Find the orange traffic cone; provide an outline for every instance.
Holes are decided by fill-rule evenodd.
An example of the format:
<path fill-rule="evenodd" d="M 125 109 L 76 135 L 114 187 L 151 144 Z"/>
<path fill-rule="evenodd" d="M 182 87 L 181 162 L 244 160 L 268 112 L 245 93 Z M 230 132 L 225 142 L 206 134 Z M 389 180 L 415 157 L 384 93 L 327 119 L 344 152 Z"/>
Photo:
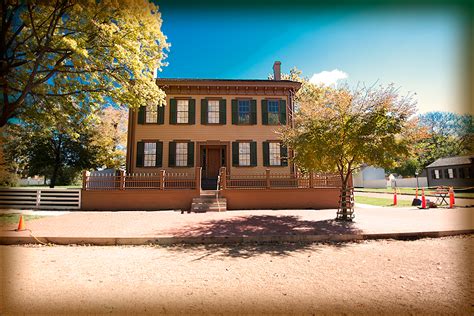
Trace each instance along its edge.
<path fill-rule="evenodd" d="M 452 187 L 449 190 L 449 202 L 450 200 L 449 208 L 453 208 L 455 203 L 454 191 Z"/>
<path fill-rule="evenodd" d="M 17 231 L 22 231 L 26 230 L 26 226 L 24 222 L 23 217 L 24 216 L 20 215 L 19 223 L 18 226 Z"/>
<path fill-rule="evenodd" d="M 395 207 L 397 204 L 397 195 L 396 188 L 394 191 L 393 204 Z"/>
<path fill-rule="evenodd" d="M 422 199 L 421 208 L 424 209 L 426 208 L 426 201 L 424 193 L 424 189 L 422 189 Z"/>

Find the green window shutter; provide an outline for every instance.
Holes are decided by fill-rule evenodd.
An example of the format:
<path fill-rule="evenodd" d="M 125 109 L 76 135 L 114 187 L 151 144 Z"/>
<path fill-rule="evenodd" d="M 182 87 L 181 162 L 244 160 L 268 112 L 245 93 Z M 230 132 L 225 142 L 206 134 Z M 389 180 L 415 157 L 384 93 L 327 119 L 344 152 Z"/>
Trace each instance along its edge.
<path fill-rule="evenodd" d="M 250 100 L 250 124 L 254 124 L 253 125 L 257 124 L 257 119 L 256 100 Z"/>
<path fill-rule="evenodd" d="M 238 100 L 234 99 L 231 101 L 232 113 L 232 124 L 238 124 Z"/>
<path fill-rule="evenodd" d="M 161 105 L 163 106 L 158 106 L 158 117 L 157 124 L 164 124 L 165 109 L 165 105 Z"/>
<path fill-rule="evenodd" d="M 137 146 L 136 163 L 136 167 L 143 167 L 144 163 L 144 142 L 137 142 Z"/>
<path fill-rule="evenodd" d="M 286 100 L 280 100 L 279 103 L 279 108 L 280 120 L 280 124 L 285 125 L 286 125 L 286 116 L 287 112 L 286 111 Z"/>
<path fill-rule="evenodd" d="M 221 124 L 225 125 L 226 123 L 226 99 L 221 99 L 219 102 L 219 124 Z"/>
<path fill-rule="evenodd" d="M 250 142 L 250 165 L 253 166 L 257 166 L 257 143 L 255 142 Z"/>
<path fill-rule="evenodd" d="M 188 149 L 187 162 L 187 166 L 190 167 L 194 167 L 194 142 L 188 142 Z"/>
<path fill-rule="evenodd" d="M 239 143 L 237 142 L 232 142 L 232 165 L 234 166 L 238 166 L 239 164 Z"/>
<path fill-rule="evenodd" d="M 280 148 L 281 166 L 288 166 L 288 151 L 287 147 L 282 144 L 281 143 Z"/>
<path fill-rule="evenodd" d="M 208 100 L 206 99 L 201 99 L 201 124 L 207 124 L 208 122 Z"/>
<path fill-rule="evenodd" d="M 269 142 L 266 141 L 262 143 L 263 147 L 263 162 L 264 166 L 268 166 L 270 165 L 269 160 Z"/>
<path fill-rule="evenodd" d="M 174 167 L 176 163 L 176 142 L 169 142 L 169 157 L 168 166 L 170 167 Z"/>
<path fill-rule="evenodd" d="M 262 115 L 262 124 L 264 125 L 268 125 L 268 102 L 267 100 L 263 100 L 261 101 Z"/>
<path fill-rule="evenodd" d="M 189 99 L 189 109 L 188 124 L 195 124 L 195 99 Z"/>
<path fill-rule="evenodd" d="M 138 124 L 144 124 L 145 122 L 145 116 L 146 110 L 145 112 L 146 107 L 144 106 L 140 106 L 138 110 Z"/>
<path fill-rule="evenodd" d="M 175 99 L 170 99 L 170 114 L 169 123 L 172 124 L 177 124 L 177 100 Z"/>
<path fill-rule="evenodd" d="M 163 147 L 163 143 L 159 141 L 157 141 L 156 144 L 156 158 L 155 167 L 162 167 L 162 161 Z"/>

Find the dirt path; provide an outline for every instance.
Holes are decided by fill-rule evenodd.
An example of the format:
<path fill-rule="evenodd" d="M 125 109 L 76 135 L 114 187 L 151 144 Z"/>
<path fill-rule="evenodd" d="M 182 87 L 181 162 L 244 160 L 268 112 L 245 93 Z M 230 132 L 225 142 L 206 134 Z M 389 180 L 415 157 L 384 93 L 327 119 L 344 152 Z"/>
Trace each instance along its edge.
<path fill-rule="evenodd" d="M 2 270 L 0 314 L 7 315 L 14 311 L 30 314 L 79 313 L 198 314 L 342 314 L 459 314 L 472 315 L 473 290 L 472 261 L 474 253 L 474 236 L 408 241 L 376 241 L 342 244 L 299 244 L 248 246 L 140 247 L 68 247 L 64 246 L 44 247 L 0 246 Z"/>

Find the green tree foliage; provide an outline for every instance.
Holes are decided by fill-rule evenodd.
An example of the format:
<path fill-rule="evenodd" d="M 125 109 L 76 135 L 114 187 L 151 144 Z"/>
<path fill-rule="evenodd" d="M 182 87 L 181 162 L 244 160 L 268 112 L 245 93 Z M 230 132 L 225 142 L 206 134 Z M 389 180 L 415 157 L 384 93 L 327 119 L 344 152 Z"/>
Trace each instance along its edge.
<path fill-rule="evenodd" d="M 127 106 L 135 108 L 152 101 L 160 104 L 164 102 L 164 92 L 158 88 L 154 81 L 153 74 L 155 69 L 161 69 L 169 45 L 161 30 L 162 19 L 157 6 L 147 0 L 88 0 L 18 1 L 0 0 L 2 21 L 0 32 L 0 82 L 1 88 L 0 127 L 5 125 L 10 118 L 21 116 L 25 108 L 39 105 L 46 106 L 57 103 L 56 99 L 74 95 L 81 102 L 87 102 L 88 105 L 103 104 L 106 98 L 119 106 Z"/>
<path fill-rule="evenodd" d="M 340 175 L 342 183 L 342 190 L 347 190 L 351 173 L 363 163 L 381 167 L 389 167 L 395 164 L 397 158 L 408 154 L 409 135 L 406 128 L 409 124 L 409 117 L 414 114 L 415 110 L 414 102 L 410 95 L 405 97 L 400 97 L 397 90 L 391 85 L 385 87 L 371 88 L 357 88 L 352 90 L 345 86 L 340 88 L 320 87 L 306 83 L 304 92 L 296 97 L 300 108 L 295 116 L 295 128 L 287 127 L 282 134 L 282 138 L 287 145 L 295 150 L 294 161 L 301 169 L 320 172 L 335 172 Z M 343 206 L 343 217 L 347 219 L 347 211 Z"/>

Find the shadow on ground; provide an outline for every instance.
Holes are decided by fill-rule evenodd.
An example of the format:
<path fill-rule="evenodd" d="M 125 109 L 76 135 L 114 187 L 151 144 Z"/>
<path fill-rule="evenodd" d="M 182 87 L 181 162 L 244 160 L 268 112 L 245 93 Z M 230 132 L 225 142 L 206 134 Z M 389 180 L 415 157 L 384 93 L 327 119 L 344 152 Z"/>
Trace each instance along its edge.
<path fill-rule="evenodd" d="M 332 219 L 315 221 L 306 220 L 302 220 L 297 216 L 252 215 L 219 220 L 214 220 L 187 226 L 167 231 L 166 232 L 178 237 L 197 237 L 201 236 L 210 237 L 217 237 L 224 236 L 228 237 L 267 236 L 306 235 L 347 234 L 356 234 L 361 232 L 353 222 L 349 222 L 337 221 Z M 269 242 L 265 243 L 250 243 L 194 246 L 186 245 L 169 247 L 170 250 L 175 250 L 183 251 L 188 250 L 192 252 L 196 250 L 206 250 L 207 254 L 194 260 L 198 260 L 212 255 L 248 258 L 260 254 L 269 254 L 275 256 L 282 256 L 289 255 L 293 252 L 305 250 L 313 247 L 313 243 L 307 242 L 282 243 Z M 345 245 L 345 243 L 329 243 L 338 247 Z"/>

